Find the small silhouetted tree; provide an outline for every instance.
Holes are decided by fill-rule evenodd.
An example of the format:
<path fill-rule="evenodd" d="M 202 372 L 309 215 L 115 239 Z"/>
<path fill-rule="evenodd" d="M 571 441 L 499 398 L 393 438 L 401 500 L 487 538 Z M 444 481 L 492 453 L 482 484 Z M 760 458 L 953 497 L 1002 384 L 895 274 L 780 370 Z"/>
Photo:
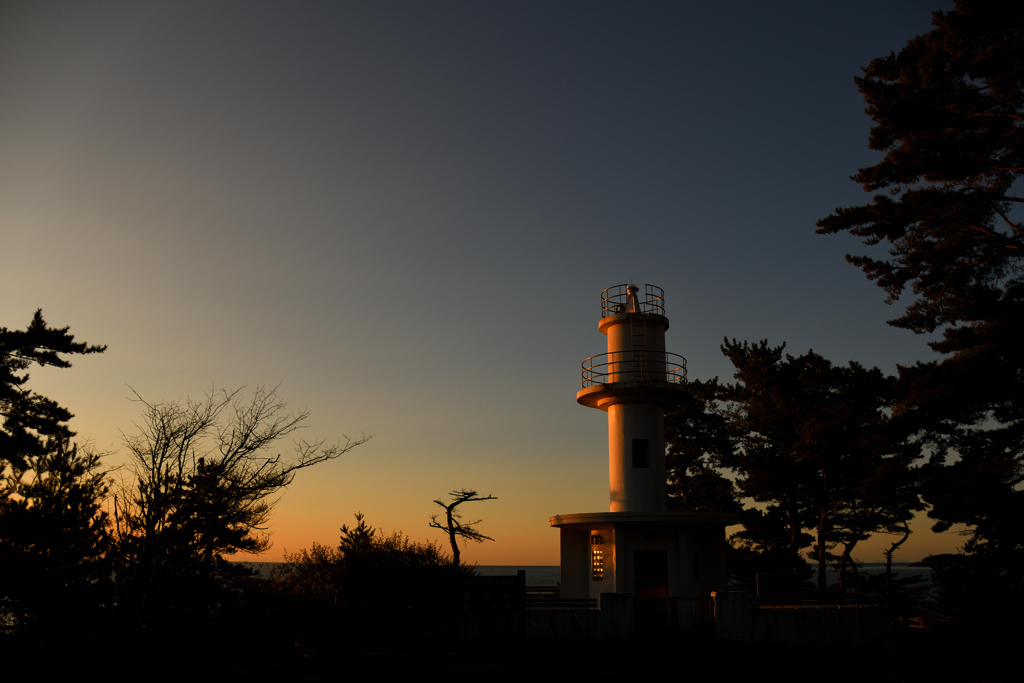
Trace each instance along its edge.
<path fill-rule="evenodd" d="M 453 491 L 449 494 L 452 500 L 446 503 L 440 500 L 434 500 L 436 504 L 445 509 L 445 519 L 443 523 L 438 520 L 440 513 L 431 516 L 430 527 L 440 529 L 448 534 L 452 550 L 452 563 L 457 566 L 460 564 L 460 552 L 458 544 L 458 537 L 479 543 L 485 540 L 495 540 L 479 532 L 475 527 L 481 520 L 470 522 L 462 522 L 461 513 L 455 509 L 465 503 L 497 499 L 493 495 L 479 496 L 475 490 L 460 489 Z"/>

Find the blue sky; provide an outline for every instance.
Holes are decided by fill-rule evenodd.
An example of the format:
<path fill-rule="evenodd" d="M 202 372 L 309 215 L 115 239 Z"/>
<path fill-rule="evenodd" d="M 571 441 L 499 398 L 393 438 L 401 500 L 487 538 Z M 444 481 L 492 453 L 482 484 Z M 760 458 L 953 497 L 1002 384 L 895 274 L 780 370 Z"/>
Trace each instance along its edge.
<path fill-rule="evenodd" d="M 73 2 L 8 3 L 0 15 L 0 326 L 22 328 L 40 306 L 49 322 L 110 349 L 64 371 L 38 370 L 31 386 L 72 409 L 78 432 L 123 464 L 121 437 L 141 414 L 128 386 L 152 402 L 199 395 L 212 387 L 275 385 L 294 408 L 310 408 L 308 436 L 375 435 L 339 461 L 302 473 L 277 506 L 271 560 L 316 541 L 333 544 L 339 526 L 361 510 L 371 524 L 426 539 L 433 498 L 465 486 L 499 497 L 469 512 L 497 542 L 469 548 L 464 558 L 486 564 L 557 564 L 557 532 L 548 528 L 549 515 L 607 509 L 606 416 L 575 404 L 581 360 L 605 349 L 598 327 L 600 290 L 629 280 L 660 285 L 666 291 L 669 349 L 688 357 L 691 378 L 732 377 L 719 347 L 724 337 L 785 343 L 795 355 L 811 348 L 835 362 L 857 361 L 886 370 L 933 357 L 924 338 L 885 325 L 901 311 L 843 257 L 866 249 L 851 237 L 815 235 L 815 220 L 867 197 L 848 177 L 880 157 L 866 147 L 870 123 L 852 79 L 863 66 L 929 29 L 931 12 L 953 3 L 377 2 L 373 3 Z M 960 536 L 929 537 L 923 523 L 906 559 L 960 545 Z M 879 543 L 863 549 L 862 560 L 880 561 Z"/>

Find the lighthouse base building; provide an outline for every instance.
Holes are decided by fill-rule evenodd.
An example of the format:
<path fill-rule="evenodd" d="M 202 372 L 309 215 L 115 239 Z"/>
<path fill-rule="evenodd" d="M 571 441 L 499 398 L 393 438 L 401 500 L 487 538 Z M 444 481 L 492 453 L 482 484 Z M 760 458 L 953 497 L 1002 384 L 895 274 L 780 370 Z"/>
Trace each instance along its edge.
<path fill-rule="evenodd" d="M 551 526 L 560 528 L 561 596 L 567 598 L 599 598 L 604 593 L 629 593 L 639 597 L 687 597 L 706 596 L 726 589 L 725 526 L 735 522 L 735 515 L 704 512 L 675 512 L 649 513 L 607 512 L 557 515 L 550 519 Z"/>
<path fill-rule="evenodd" d="M 610 511 L 551 516 L 550 525 L 560 530 L 561 552 L 561 597 L 600 600 L 602 593 L 628 593 L 638 598 L 704 597 L 726 588 L 726 526 L 735 522 L 735 515 L 712 512 L 667 512 L 664 424 L 664 410 L 677 402 L 686 386 L 685 358 L 665 351 L 665 332 L 670 324 L 664 314 L 664 293 L 660 288 L 647 284 L 642 295 L 636 285 L 617 285 L 602 292 L 602 315 L 598 329 L 608 337 L 608 351 L 583 361 L 583 381 L 576 402 L 608 413 Z"/>

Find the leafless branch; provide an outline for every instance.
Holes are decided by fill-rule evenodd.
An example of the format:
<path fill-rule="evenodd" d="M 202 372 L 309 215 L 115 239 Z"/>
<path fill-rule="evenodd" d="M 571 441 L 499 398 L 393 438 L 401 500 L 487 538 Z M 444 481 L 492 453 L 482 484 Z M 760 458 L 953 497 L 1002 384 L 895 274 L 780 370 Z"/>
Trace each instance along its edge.
<path fill-rule="evenodd" d="M 176 549 L 207 560 L 223 553 L 258 552 L 269 547 L 269 538 L 262 532 L 277 501 L 272 498 L 291 482 L 298 470 L 335 458 L 368 441 L 369 435 L 329 445 L 323 440 L 296 440 L 291 456 L 270 452 L 271 445 L 302 427 L 309 411 L 290 413 L 276 395 L 276 388 L 257 387 L 249 398 L 239 390 L 210 390 L 203 399 L 149 403 L 131 388 L 134 399 L 143 406 L 143 417 L 134 434 L 121 433 L 130 456 L 133 481 L 123 487 L 115 505 L 116 534 L 121 545 L 135 545 L 152 554 L 162 545 L 177 545 Z M 175 535 L 173 542 L 162 536 Z"/>

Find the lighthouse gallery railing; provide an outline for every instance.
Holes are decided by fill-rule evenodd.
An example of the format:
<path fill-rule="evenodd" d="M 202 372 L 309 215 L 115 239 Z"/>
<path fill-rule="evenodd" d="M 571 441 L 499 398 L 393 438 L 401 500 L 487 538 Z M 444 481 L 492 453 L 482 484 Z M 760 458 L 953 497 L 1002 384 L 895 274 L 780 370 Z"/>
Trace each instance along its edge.
<path fill-rule="evenodd" d="M 619 382 L 653 382 L 684 383 L 686 379 L 686 359 L 681 355 L 669 352 L 646 350 L 629 350 L 602 353 L 589 357 L 582 362 L 582 388 Z"/>
<path fill-rule="evenodd" d="M 611 315 L 626 313 L 636 313 L 665 315 L 664 300 L 664 290 L 656 285 L 644 284 L 644 291 L 642 295 L 638 292 L 637 297 L 638 310 L 629 311 L 628 284 L 620 284 L 605 289 L 601 294 L 602 318 Z"/>

